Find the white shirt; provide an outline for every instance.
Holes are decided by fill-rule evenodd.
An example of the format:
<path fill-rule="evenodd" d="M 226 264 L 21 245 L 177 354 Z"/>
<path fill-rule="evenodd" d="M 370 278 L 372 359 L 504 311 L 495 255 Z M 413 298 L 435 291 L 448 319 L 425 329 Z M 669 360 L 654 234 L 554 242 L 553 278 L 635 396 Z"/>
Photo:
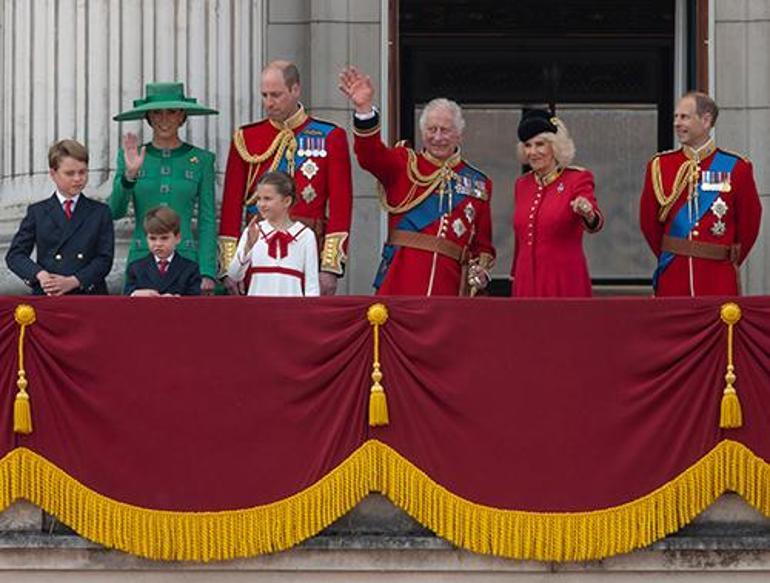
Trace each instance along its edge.
<path fill-rule="evenodd" d="M 72 200 L 71 212 L 75 213 L 74 212 L 76 206 L 80 196 L 80 194 L 78 194 L 73 197 L 66 197 L 60 193 L 57 188 L 55 193 L 59 202 L 62 207 L 62 211 L 64 208 L 64 204 L 66 200 Z"/>
<path fill-rule="evenodd" d="M 227 275 L 237 281 L 242 281 L 246 276 L 247 272 L 251 272 L 251 279 L 248 291 L 249 296 L 320 296 L 318 272 L 318 253 L 315 234 L 301 223 L 295 222 L 287 229 L 287 233 L 294 238 L 288 244 L 285 257 L 276 252 L 276 257 L 271 257 L 268 252 L 268 242 L 276 231 L 267 221 L 259 221 L 260 236 L 249 253 L 244 253 L 248 235 L 248 229 L 244 231 L 240 237 L 236 253 L 228 269 Z"/>
<path fill-rule="evenodd" d="M 176 252 L 172 252 L 166 259 L 165 261 L 170 265 L 174 257 L 175 253 Z M 157 266 L 161 261 L 161 258 L 154 254 L 153 255 Z"/>

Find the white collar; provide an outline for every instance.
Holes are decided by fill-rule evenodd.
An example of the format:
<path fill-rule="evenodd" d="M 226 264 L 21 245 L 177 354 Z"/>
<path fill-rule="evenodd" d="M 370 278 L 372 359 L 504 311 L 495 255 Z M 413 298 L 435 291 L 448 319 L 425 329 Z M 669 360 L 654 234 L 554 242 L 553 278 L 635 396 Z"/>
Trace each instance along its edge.
<path fill-rule="evenodd" d="M 175 256 L 175 252 L 172 252 L 170 256 L 166 259 L 167 263 L 170 264 Z M 159 257 L 153 254 L 156 264 L 159 264 L 161 260 Z"/>
<path fill-rule="evenodd" d="M 80 196 L 80 193 L 72 197 L 66 197 L 60 193 L 57 188 L 55 193 L 59 202 L 62 207 L 67 199 L 72 201 L 72 205 L 73 211 L 75 206 L 76 206 Z"/>
<path fill-rule="evenodd" d="M 295 236 L 304 228 L 304 224 L 298 221 L 293 221 L 292 223 L 286 230 L 287 233 L 293 236 Z M 266 220 L 263 220 L 259 222 L 260 230 L 267 237 L 277 230 Z"/>

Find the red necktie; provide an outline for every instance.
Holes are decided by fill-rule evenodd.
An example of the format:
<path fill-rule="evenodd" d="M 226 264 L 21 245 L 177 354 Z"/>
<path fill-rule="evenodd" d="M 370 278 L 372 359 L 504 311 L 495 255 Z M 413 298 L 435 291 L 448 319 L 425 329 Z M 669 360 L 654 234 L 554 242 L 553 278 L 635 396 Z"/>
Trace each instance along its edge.
<path fill-rule="evenodd" d="M 288 247 L 289 243 L 295 239 L 288 232 L 279 231 L 275 231 L 271 237 L 267 240 L 268 248 L 268 255 L 275 259 L 279 259 L 287 255 Z"/>
<path fill-rule="evenodd" d="M 169 264 L 168 260 L 162 259 L 158 261 L 158 269 L 161 276 L 164 276 L 167 272 Z"/>
<path fill-rule="evenodd" d="M 68 199 L 64 201 L 63 206 L 64 212 L 67 218 L 67 219 L 71 219 L 72 215 L 72 211 L 73 201 L 74 200 Z"/>

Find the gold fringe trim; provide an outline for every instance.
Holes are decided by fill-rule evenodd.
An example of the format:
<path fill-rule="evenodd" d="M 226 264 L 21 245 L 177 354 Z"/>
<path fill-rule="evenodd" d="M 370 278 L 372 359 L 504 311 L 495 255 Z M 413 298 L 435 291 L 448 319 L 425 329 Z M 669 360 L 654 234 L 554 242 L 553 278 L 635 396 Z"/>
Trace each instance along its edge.
<path fill-rule="evenodd" d="M 515 559 L 549 561 L 582 561 L 599 559 L 645 547 L 686 525 L 727 490 L 735 491 L 766 516 L 770 516 L 770 464 L 755 456 L 745 445 L 726 439 L 686 471 L 648 495 L 623 505 L 595 511 L 568 513 L 542 513 L 499 509 L 474 503 L 457 496 L 435 482 L 422 471 L 384 444 L 380 444 L 382 465 L 379 469 L 380 482 L 376 488 L 411 516 L 443 538 L 462 548 L 479 553 Z"/>
<path fill-rule="evenodd" d="M 213 512 L 191 512 L 151 510 L 113 500 L 90 489 L 38 454 L 26 448 L 17 448 L 0 460 L 0 511 L 16 500 L 23 498 L 51 513 L 84 537 L 102 545 L 151 559 L 197 561 L 225 560 L 285 550 L 316 534 L 351 509 L 370 492 L 370 478 L 378 450 L 370 443 L 365 443 L 341 464 L 313 485 L 285 499 L 269 504 L 245 509 Z"/>
<path fill-rule="evenodd" d="M 594 560 L 642 548 L 682 528 L 727 490 L 735 491 L 764 515 L 770 516 L 770 465 L 737 441 L 725 440 L 680 475 L 649 494 L 626 504 L 600 510 L 570 513 L 546 513 L 505 510 L 477 504 L 453 494 L 383 442 L 370 439 L 323 479 L 293 496 L 271 504 L 240 510 L 213 512 L 176 512 L 144 509 L 113 500 L 91 490 L 36 453 L 24 448 L 15 449 L 0 461 L 0 510 L 22 497 L 45 509 L 82 535 L 98 543 L 151 559 L 203 561 L 231 559 L 284 550 L 316 534 L 356 505 L 368 492 L 377 490 L 438 535 L 467 550 L 509 558 L 548 561 L 575 561 Z"/>

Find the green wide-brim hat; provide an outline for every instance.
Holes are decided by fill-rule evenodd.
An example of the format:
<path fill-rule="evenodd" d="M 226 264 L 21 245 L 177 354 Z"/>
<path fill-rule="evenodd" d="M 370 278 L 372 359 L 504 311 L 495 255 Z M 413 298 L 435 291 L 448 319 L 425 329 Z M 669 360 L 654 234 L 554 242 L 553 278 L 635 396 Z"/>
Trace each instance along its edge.
<path fill-rule="evenodd" d="M 169 109 L 176 109 L 183 110 L 188 116 L 195 115 L 216 115 L 218 111 L 200 105 L 195 98 L 184 96 L 184 83 L 147 83 L 146 88 L 146 98 L 138 99 L 133 102 L 134 107 L 113 117 L 114 121 L 124 121 L 144 119 L 149 111 Z"/>

